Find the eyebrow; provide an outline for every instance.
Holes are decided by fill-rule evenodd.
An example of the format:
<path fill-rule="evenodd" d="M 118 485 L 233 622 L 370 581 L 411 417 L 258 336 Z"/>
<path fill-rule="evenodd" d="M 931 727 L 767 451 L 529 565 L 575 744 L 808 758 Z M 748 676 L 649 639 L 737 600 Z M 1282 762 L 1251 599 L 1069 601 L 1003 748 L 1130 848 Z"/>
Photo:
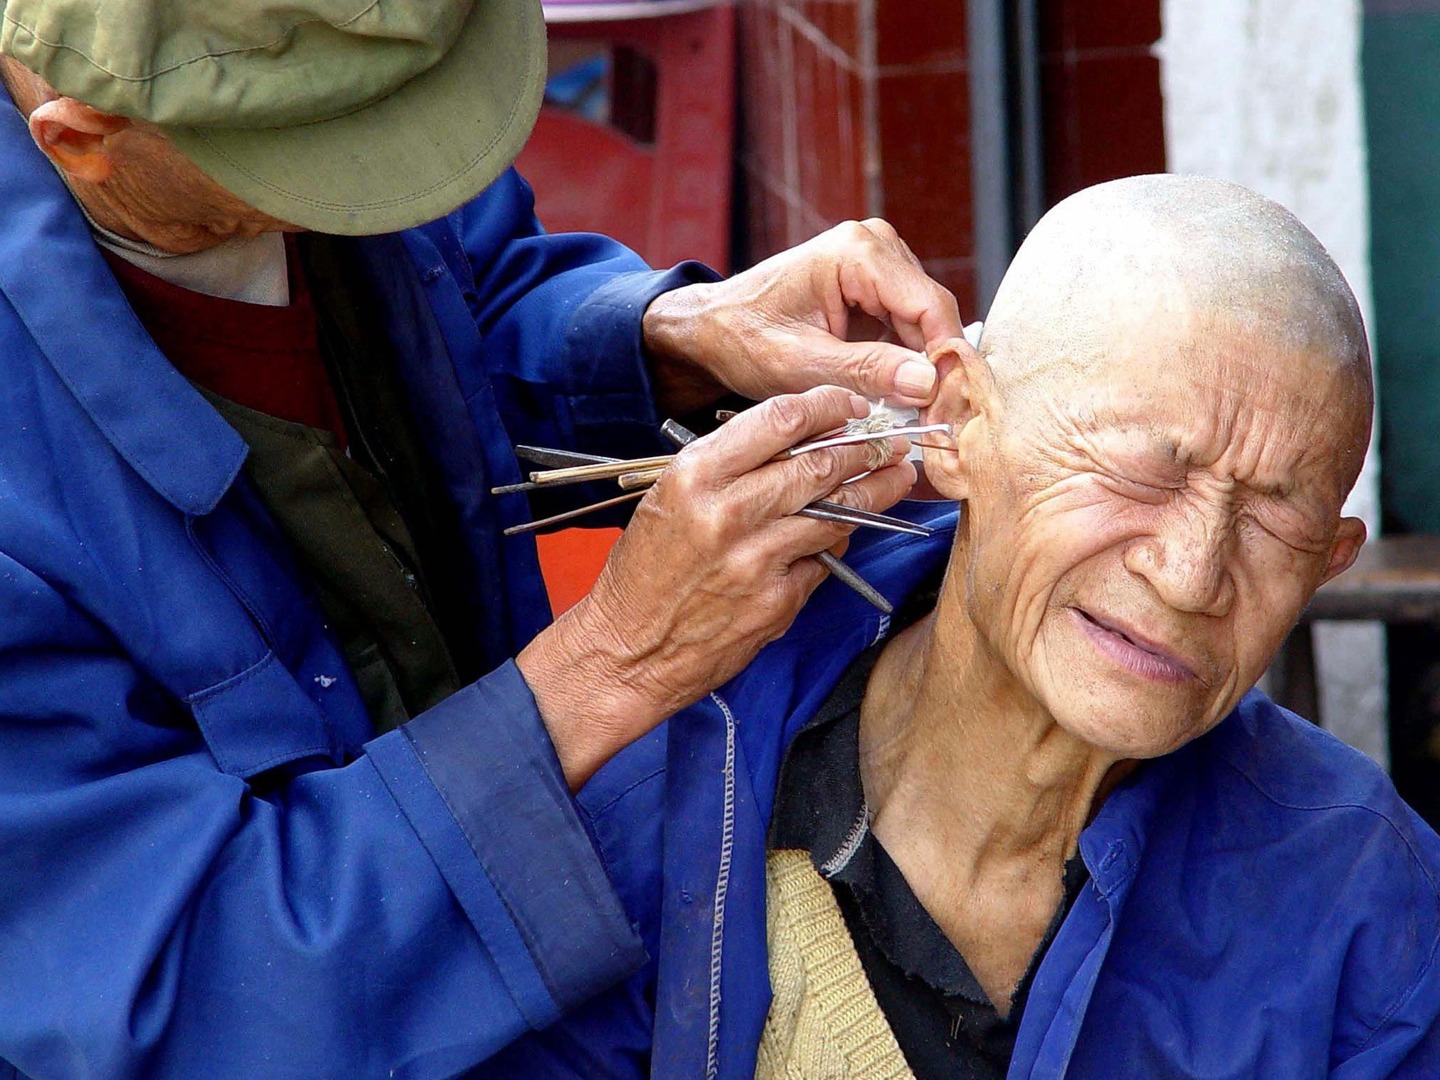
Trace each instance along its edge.
<path fill-rule="evenodd" d="M 1182 449 L 1179 439 L 1151 432 L 1149 438 L 1147 449 L 1158 457 L 1177 467 L 1188 467 L 1188 460 Z M 1252 481 L 1236 481 L 1238 486 L 1263 497 L 1284 501 L 1292 495 L 1294 490 L 1294 484 L 1276 483 L 1265 484 Z"/>

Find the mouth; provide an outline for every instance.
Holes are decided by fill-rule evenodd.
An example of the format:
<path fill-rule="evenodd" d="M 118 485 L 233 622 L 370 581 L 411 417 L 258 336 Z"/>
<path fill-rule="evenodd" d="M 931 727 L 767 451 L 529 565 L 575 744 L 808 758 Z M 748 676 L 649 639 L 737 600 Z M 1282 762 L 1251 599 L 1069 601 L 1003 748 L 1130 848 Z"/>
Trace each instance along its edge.
<path fill-rule="evenodd" d="M 1196 678 L 1196 673 L 1176 655 L 1153 642 L 1147 640 L 1131 629 L 1116 621 L 1076 607 L 1071 609 L 1075 614 L 1082 630 L 1100 650 L 1122 667 L 1134 674 L 1152 681 L 1171 683 L 1180 683 Z"/>

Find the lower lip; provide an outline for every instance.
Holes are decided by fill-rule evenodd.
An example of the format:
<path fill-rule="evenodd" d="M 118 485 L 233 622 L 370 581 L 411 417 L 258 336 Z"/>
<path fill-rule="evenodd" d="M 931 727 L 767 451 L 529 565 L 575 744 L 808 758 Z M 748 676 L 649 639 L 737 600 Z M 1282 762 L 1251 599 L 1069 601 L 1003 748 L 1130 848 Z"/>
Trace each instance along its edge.
<path fill-rule="evenodd" d="M 1193 677 L 1191 672 L 1176 661 L 1149 651 L 1135 644 L 1119 634 L 1103 627 L 1075 608 L 1071 610 L 1083 631 L 1100 650 L 1126 670 L 1145 679 L 1172 684 L 1184 682 Z"/>

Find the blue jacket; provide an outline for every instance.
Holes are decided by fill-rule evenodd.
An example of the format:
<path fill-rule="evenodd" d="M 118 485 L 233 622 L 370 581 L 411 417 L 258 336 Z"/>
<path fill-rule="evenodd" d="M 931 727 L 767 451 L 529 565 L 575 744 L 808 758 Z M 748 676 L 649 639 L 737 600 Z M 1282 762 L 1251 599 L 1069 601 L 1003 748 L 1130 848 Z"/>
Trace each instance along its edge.
<path fill-rule="evenodd" d="M 1440 839 L 1399 799 L 1387 777 L 1368 759 L 1254 691 L 1213 731 L 1137 772 L 1111 795 L 1079 840 L 1090 877 L 1039 968 L 1018 1033 L 1010 1080 L 1161 1078 L 1440 1078 Z M 739 678 L 610 761 L 579 798 L 654 960 L 640 973 L 548 1031 L 520 1041 L 475 1074 L 486 1077 L 750 1077 L 769 1000 L 764 907 L 766 832 L 784 748 L 821 705 L 847 665 L 883 632 L 883 619 L 832 582 L 822 587 L 786 637 L 768 647 Z M 933 538 L 858 536 L 846 561 L 896 601 L 947 559 L 953 535 L 953 510 L 916 504 L 912 512 L 944 528 Z"/>
<path fill-rule="evenodd" d="M 543 237 L 524 183 L 509 173 L 471 205 L 432 226 L 356 244 L 356 255 L 381 291 L 404 387 L 468 533 L 471 600 L 494 671 L 406 727 L 377 738 L 317 604 L 241 471 L 244 442 L 157 351 L 120 294 L 76 206 L 12 108 L 0 108 L 0 685 L 0 1077 L 448 1077 L 635 970 L 644 953 L 570 798 L 529 691 L 509 660 L 550 617 L 531 542 L 499 533 L 529 515 L 523 496 L 492 499 L 489 487 L 521 480 L 511 441 L 653 453 L 656 421 L 641 354 L 640 317 L 652 296 L 704 273 L 692 266 L 656 275 L 625 249 L 599 237 Z"/>

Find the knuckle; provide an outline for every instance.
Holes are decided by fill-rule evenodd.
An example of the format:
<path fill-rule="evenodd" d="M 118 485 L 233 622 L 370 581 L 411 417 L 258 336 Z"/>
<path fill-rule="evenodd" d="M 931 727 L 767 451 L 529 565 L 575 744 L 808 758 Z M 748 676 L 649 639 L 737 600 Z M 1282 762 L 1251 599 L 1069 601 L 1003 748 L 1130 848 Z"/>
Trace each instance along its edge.
<path fill-rule="evenodd" d="M 805 398 L 801 395 L 781 395 L 771 399 L 763 405 L 768 411 L 767 419 L 771 427 L 779 434 L 794 442 L 808 431 L 811 423 L 811 411 Z"/>
<path fill-rule="evenodd" d="M 885 241 L 893 242 L 899 239 L 898 233 L 888 221 L 879 217 L 870 217 L 860 223 L 872 236 Z"/>
<path fill-rule="evenodd" d="M 683 499 L 693 499 L 705 488 L 704 465 L 701 456 L 691 448 L 684 448 L 675 458 L 666 470 L 661 480 L 667 490 L 673 491 Z"/>
<path fill-rule="evenodd" d="M 881 349 L 878 344 L 857 354 L 854 359 L 854 372 L 861 380 L 872 381 L 878 380 L 885 372 L 886 362 L 886 351 Z"/>
<path fill-rule="evenodd" d="M 687 529 L 693 543 L 697 548 L 704 549 L 725 548 L 729 533 L 729 516 L 722 507 L 712 502 L 708 502 L 692 506 Z"/>
<path fill-rule="evenodd" d="M 866 223 L 852 219 L 841 223 L 834 228 L 833 233 L 845 248 L 863 250 L 874 244 L 876 238 L 874 233 L 867 227 Z"/>
<path fill-rule="evenodd" d="M 949 289 L 937 282 L 927 277 L 931 289 L 933 305 L 958 324 L 961 320 L 957 298 Z"/>
<path fill-rule="evenodd" d="M 845 471 L 840 454 L 832 450 L 822 450 L 798 456 L 794 460 L 798 462 L 800 471 L 808 487 L 828 490 L 840 484 L 845 477 Z"/>

